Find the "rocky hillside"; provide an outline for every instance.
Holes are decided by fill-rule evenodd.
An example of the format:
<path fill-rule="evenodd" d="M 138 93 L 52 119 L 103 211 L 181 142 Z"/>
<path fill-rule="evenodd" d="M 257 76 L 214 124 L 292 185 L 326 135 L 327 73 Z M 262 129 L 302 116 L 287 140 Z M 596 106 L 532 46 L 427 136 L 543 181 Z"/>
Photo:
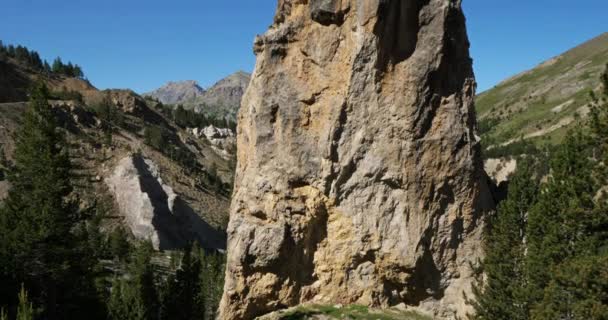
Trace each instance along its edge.
<path fill-rule="evenodd" d="M 243 71 L 239 71 L 219 81 L 211 87 L 207 89 L 202 88 L 194 81 L 170 82 L 166 85 L 158 89 L 143 95 L 156 99 L 165 104 L 169 104 L 176 105 L 181 104 L 188 109 L 191 109 L 214 118 L 224 118 L 230 120 L 235 120 L 240 104 L 243 95 L 249 83 L 251 75 Z"/>
<path fill-rule="evenodd" d="M 482 132 L 483 144 L 487 147 L 508 144 L 523 138 L 537 144 L 548 142 L 559 143 L 570 126 L 575 124 L 577 119 L 585 117 L 588 113 L 589 91 L 598 89 L 598 78 L 608 60 L 608 33 L 605 33 L 561 55 L 542 63 L 534 69 L 524 72 L 504 81 L 488 91 L 482 93 L 477 97 L 476 106 Z"/>
<path fill-rule="evenodd" d="M 495 206 L 489 193 L 476 136 L 473 103 L 475 86 L 463 13 L 459 1 L 435 0 L 421 2 L 396 0 L 384 1 L 280 0 L 272 27 L 255 41 L 256 68 L 240 110 L 237 142 L 238 163 L 228 231 L 228 254 L 225 290 L 220 310 L 220 319 L 252 319 L 263 314 L 304 303 L 361 305 L 384 308 L 402 304 L 424 311 L 436 319 L 464 318 L 468 308 L 465 297 L 471 295 L 474 268 L 482 255 L 482 237 L 485 213 Z"/>
<path fill-rule="evenodd" d="M 209 249 L 225 249 L 225 228 L 233 175 L 234 151 L 224 150 L 222 136 L 195 135 L 192 129 L 180 127 L 156 109 L 158 103 L 146 100 L 129 90 L 98 90 L 85 80 L 35 72 L 12 59 L 2 58 L 0 62 L 4 72 L 1 77 L 22 80 L 0 82 L 0 127 L 0 147 L 10 163 L 14 147 L 14 136 L 27 105 L 26 89 L 34 81 L 45 81 L 51 92 L 50 104 L 68 138 L 70 153 L 75 170 L 73 175 L 76 188 L 73 195 L 83 212 L 103 209 L 107 217 L 104 228 L 111 229 L 118 224 L 127 226 L 136 238 L 150 240 L 157 249 L 175 249 L 189 244 L 196 240 Z M 0 177 L 0 198 L 9 187 Z"/>

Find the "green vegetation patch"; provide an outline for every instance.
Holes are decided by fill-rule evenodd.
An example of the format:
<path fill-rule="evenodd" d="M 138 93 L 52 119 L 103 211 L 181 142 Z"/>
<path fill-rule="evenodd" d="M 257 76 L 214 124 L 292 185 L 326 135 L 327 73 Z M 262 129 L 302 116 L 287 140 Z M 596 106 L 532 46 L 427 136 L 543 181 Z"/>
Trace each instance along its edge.
<path fill-rule="evenodd" d="M 359 305 L 351 305 L 342 307 L 338 306 L 316 305 L 310 305 L 306 306 L 301 306 L 290 310 L 280 315 L 277 319 L 286 320 L 294 320 L 315 319 L 319 317 L 328 317 L 332 319 L 373 320 L 429 320 L 432 318 L 410 311 L 401 311 L 393 309 L 382 310 L 372 309 Z"/>
<path fill-rule="evenodd" d="M 589 92 L 596 87 L 595 78 L 601 74 L 602 67 L 608 58 L 608 34 L 604 34 L 530 70 L 513 77 L 478 95 L 476 99 L 476 110 L 479 117 L 479 131 L 485 147 L 499 145 L 522 138 L 540 135 L 549 137 L 541 139 L 535 137 L 528 139 L 538 146 L 546 144 L 558 144 L 562 142 L 566 132 L 577 124 L 573 122 L 567 125 L 565 129 L 554 130 L 558 124 L 562 125 L 572 118 L 577 118 L 576 114 L 590 103 Z"/>

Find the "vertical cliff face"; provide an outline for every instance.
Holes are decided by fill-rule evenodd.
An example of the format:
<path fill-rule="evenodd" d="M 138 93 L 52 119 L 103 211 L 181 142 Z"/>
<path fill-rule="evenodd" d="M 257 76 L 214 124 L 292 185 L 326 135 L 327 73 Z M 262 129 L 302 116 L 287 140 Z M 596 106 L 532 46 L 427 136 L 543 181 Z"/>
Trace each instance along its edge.
<path fill-rule="evenodd" d="M 475 88 L 464 18 L 459 0 L 280 0 L 274 23 L 266 34 L 256 39 L 257 65 L 239 115 L 237 175 L 229 228 L 228 260 L 225 290 L 220 311 L 222 319 L 250 319 L 270 311 L 307 302 L 324 303 L 353 303 L 384 307 L 404 303 L 432 313 L 439 318 L 452 318 L 467 311 L 463 293 L 469 293 L 472 276 L 471 265 L 482 255 L 480 243 L 484 213 L 493 206 L 485 183 L 479 151 L 474 132 L 475 120 L 473 101 Z"/>

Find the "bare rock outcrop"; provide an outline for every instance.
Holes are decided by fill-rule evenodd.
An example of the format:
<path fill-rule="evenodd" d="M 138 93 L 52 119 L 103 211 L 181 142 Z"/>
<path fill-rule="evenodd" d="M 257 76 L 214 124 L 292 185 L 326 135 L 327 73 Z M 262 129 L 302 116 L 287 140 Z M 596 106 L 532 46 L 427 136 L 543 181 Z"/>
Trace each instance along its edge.
<path fill-rule="evenodd" d="M 106 90 L 105 92 L 108 98 L 114 106 L 120 108 L 123 112 L 133 114 L 140 114 L 148 108 L 144 100 L 139 96 L 130 90 L 117 90 Z"/>
<path fill-rule="evenodd" d="M 234 133 L 231 129 L 227 128 L 218 128 L 212 125 L 202 128 L 197 128 L 191 129 L 192 134 L 199 139 L 203 137 L 210 143 L 214 151 L 225 159 L 230 159 L 234 158 L 235 154 L 236 144 L 236 138 Z"/>
<path fill-rule="evenodd" d="M 493 180 L 495 184 L 499 185 L 510 180 L 510 176 L 516 171 L 517 165 L 517 159 L 510 159 L 498 158 L 496 159 L 488 159 L 484 161 L 484 167 L 489 177 Z"/>
<path fill-rule="evenodd" d="M 473 106 L 475 86 L 463 13 L 459 0 L 280 0 L 274 23 L 266 34 L 257 38 L 254 47 L 257 58 L 256 69 L 241 105 L 237 138 L 238 162 L 228 235 L 228 257 L 225 289 L 220 309 L 221 319 L 251 319 L 272 311 L 308 302 L 324 304 L 360 304 L 382 308 L 405 303 L 440 319 L 452 319 L 469 311 L 464 294 L 470 294 L 474 265 L 483 254 L 481 242 L 485 213 L 494 207 L 487 185 L 475 132 L 476 121 Z"/>
<path fill-rule="evenodd" d="M 225 238 L 221 232 L 213 228 L 206 223 L 162 180 L 158 166 L 153 162 L 138 155 L 133 155 L 120 160 L 110 177 L 106 178 L 106 183 L 114 196 L 120 211 L 124 216 L 127 224 L 135 237 L 139 239 L 151 241 L 155 249 L 172 249 L 187 246 L 193 241 L 198 241 L 207 249 L 224 249 Z"/>

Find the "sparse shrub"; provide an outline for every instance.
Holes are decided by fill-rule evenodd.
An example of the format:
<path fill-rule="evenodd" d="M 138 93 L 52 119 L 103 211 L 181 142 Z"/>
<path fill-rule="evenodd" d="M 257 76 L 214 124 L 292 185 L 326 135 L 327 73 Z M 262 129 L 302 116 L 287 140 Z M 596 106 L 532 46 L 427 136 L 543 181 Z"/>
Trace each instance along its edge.
<path fill-rule="evenodd" d="M 160 151 L 163 151 L 167 145 L 167 137 L 162 128 L 157 126 L 150 126 L 145 128 L 144 135 L 144 140 L 146 144 Z"/>
<path fill-rule="evenodd" d="M 490 149 L 484 149 L 484 159 L 495 158 L 502 158 L 518 156 L 526 154 L 529 155 L 537 155 L 540 151 L 534 144 L 524 139 L 502 146 L 496 146 Z"/>
<path fill-rule="evenodd" d="M 478 121 L 478 131 L 480 135 L 483 135 L 491 131 L 492 129 L 500 124 L 500 120 L 496 118 L 486 118 Z"/>
<path fill-rule="evenodd" d="M 82 94 L 76 91 L 70 90 L 65 89 L 67 88 L 62 88 L 62 90 L 58 91 L 51 91 L 50 94 L 50 99 L 62 100 L 69 101 L 77 101 L 82 103 L 83 99 Z"/>

